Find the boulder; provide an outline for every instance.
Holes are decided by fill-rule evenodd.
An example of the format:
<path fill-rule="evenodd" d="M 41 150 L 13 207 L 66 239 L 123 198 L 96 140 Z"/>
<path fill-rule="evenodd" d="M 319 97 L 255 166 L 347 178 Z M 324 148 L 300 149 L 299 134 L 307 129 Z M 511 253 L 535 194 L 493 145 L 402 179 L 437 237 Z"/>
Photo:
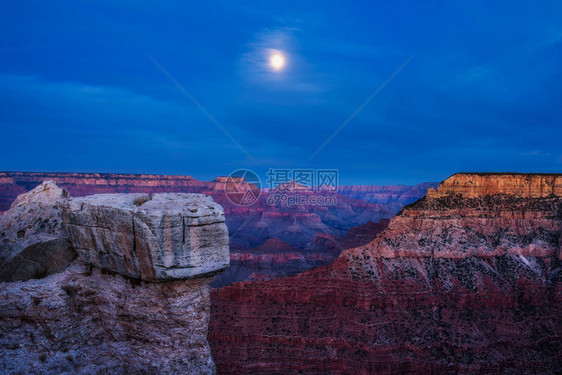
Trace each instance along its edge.
<path fill-rule="evenodd" d="M 0 283 L 0 373 L 5 374 L 216 374 L 207 336 L 210 313 L 210 284 L 213 275 L 229 265 L 228 235 L 222 208 L 209 197 L 201 194 L 157 194 L 152 197 L 146 194 L 108 194 L 69 199 L 57 200 L 56 207 L 62 207 L 57 226 L 63 219 L 64 233 L 77 249 L 80 256 L 61 272 L 40 279 L 14 283 Z M 28 260 L 57 267 L 57 262 L 64 258 L 62 237 L 47 233 L 33 235 L 44 240 L 40 246 L 27 245 L 31 228 L 10 249 L 20 255 L 12 257 L 10 268 L 37 274 L 48 272 L 33 266 Z M 28 204 L 41 213 L 42 198 Z M 20 231 L 19 220 L 11 221 L 12 231 Z"/>
<path fill-rule="evenodd" d="M 19 195 L 12 205 L 10 209 L 0 216 L 0 281 L 23 281 L 35 278 L 39 278 L 61 271 L 67 267 L 75 257 L 75 252 L 72 247 L 61 217 L 61 208 L 70 196 L 67 191 L 60 188 L 52 181 L 46 181 L 29 192 Z"/>
<path fill-rule="evenodd" d="M 63 210 L 63 218 L 73 244 L 82 260 L 94 266 L 132 278 L 153 282 L 206 276 L 221 272 L 229 266 L 228 232 L 222 207 L 213 201 L 211 197 L 201 194 L 177 194 L 102 194 L 69 199 Z"/>
<path fill-rule="evenodd" d="M 59 201 L 68 199 L 70 196 L 67 190 L 59 187 L 54 181 L 45 181 L 28 192 L 20 195 L 15 199 L 10 208 L 29 206 L 31 204 L 38 204 L 42 207 L 47 207 Z"/>
<path fill-rule="evenodd" d="M 63 239 L 56 236 L 45 234 L 39 234 L 16 242 L 7 255 L 0 271 L 0 280 L 5 281 L 25 281 L 31 279 L 37 279 L 65 270 L 74 259 L 76 255 L 69 241 Z"/>

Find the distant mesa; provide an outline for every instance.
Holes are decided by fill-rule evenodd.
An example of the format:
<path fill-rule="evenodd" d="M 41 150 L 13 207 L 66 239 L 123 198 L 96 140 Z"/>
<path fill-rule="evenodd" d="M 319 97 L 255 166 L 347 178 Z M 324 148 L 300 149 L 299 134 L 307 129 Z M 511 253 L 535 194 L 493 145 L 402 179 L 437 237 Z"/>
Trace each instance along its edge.
<path fill-rule="evenodd" d="M 540 198 L 552 196 L 562 196 L 562 174 L 542 174 L 536 173 L 532 174 L 512 173 L 457 173 L 445 180 L 438 186 L 437 190 L 430 188 L 427 195 L 432 198 L 438 198 L 453 194 L 462 196 L 468 198 L 473 198 L 499 194 L 509 195 L 524 198 Z"/>

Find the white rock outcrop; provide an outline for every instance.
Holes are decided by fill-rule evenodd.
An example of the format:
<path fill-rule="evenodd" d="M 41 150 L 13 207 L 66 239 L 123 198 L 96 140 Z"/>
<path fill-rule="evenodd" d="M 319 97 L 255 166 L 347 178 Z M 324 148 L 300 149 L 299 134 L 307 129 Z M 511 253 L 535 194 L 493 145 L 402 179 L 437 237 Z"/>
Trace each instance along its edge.
<path fill-rule="evenodd" d="M 0 374 L 215 374 L 216 370 L 207 339 L 208 324 L 210 316 L 210 284 L 214 276 L 229 266 L 228 236 L 223 209 L 208 196 L 199 194 L 110 194 L 74 198 L 51 182 L 46 182 L 23 196 L 18 197 L 12 208 L 0 217 L 1 252 L 6 280 L 0 280 Z M 67 259 L 65 251 L 67 247 L 72 258 Z"/>
<path fill-rule="evenodd" d="M 22 281 L 39 278 L 64 270 L 72 261 L 76 255 L 71 245 L 61 217 L 61 208 L 66 202 L 69 196 L 67 190 L 59 188 L 53 181 L 45 181 L 34 189 L 17 197 L 10 209 L 0 216 L 0 281 Z"/>
<path fill-rule="evenodd" d="M 152 197 L 146 194 L 103 194 L 69 199 L 63 210 L 63 217 L 73 245 L 82 259 L 91 265 L 129 277 L 146 281 L 161 281 L 190 278 L 214 274 L 222 271 L 229 266 L 228 232 L 222 207 L 213 201 L 211 197 L 201 194 L 181 194 L 154 194 Z"/>

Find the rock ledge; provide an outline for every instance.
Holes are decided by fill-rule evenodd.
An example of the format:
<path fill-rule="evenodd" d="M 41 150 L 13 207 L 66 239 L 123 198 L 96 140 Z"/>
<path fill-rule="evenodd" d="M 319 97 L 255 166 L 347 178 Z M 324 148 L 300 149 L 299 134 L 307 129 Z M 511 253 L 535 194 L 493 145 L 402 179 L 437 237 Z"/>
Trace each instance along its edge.
<path fill-rule="evenodd" d="M 97 267 L 129 277 L 146 281 L 164 281 L 205 276 L 221 272 L 229 266 L 228 232 L 222 207 L 213 201 L 211 197 L 201 194 L 177 194 L 102 194 L 70 199 L 63 209 L 63 218 L 73 244 L 82 260 Z"/>

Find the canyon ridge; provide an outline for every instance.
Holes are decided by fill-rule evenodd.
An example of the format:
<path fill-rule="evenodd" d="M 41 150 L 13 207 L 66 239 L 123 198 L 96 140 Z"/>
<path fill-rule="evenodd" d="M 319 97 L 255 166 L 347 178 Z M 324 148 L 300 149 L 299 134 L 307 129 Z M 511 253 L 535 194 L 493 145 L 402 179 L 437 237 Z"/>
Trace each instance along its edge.
<path fill-rule="evenodd" d="M 245 184 L 237 178 L 219 177 L 212 181 L 200 181 L 188 176 L 100 173 L 0 172 L 0 211 L 7 210 L 18 195 L 29 191 L 47 180 L 52 181 L 75 197 L 80 197 L 95 194 L 122 193 L 196 193 L 209 195 L 223 207 L 229 232 L 231 256 L 231 267 L 212 282 L 214 287 L 224 286 L 236 281 L 269 279 L 286 276 L 327 264 L 336 258 L 343 250 L 368 243 L 403 206 L 421 198 L 429 187 L 437 187 L 436 183 L 425 183 L 414 186 L 401 185 L 387 186 L 370 185 L 362 186 L 339 186 L 337 192 L 318 192 L 307 190 L 285 193 L 298 194 L 305 197 L 318 196 L 333 198 L 336 204 L 324 205 L 299 205 L 289 206 L 268 203 L 268 199 L 277 192 L 263 189 L 257 202 L 247 206 L 236 205 L 228 199 L 226 192 L 234 188 L 235 183 Z M 374 225 L 375 231 L 361 230 Z M 355 232 L 362 232 L 358 237 Z"/>
<path fill-rule="evenodd" d="M 527 374 L 558 374 L 562 360 L 562 304 L 562 174 L 459 173 L 428 189 L 424 197 L 403 207 L 391 221 L 367 222 L 337 238 L 346 249 L 334 245 L 333 234 L 317 234 L 309 246 L 331 252 L 335 261 L 289 277 L 260 277 L 211 290 L 211 283 L 234 259 L 254 270 L 296 251 L 292 244 L 273 237 L 251 250 L 251 256 L 230 257 L 225 211 L 209 195 L 198 193 L 120 193 L 74 197 L 53 182 L 45 182 L 18 197 L 0 218 L 2 224 L 0 261 L 3 280 L 0 284 L 0 369 L 6 373 L 128 373 L 277 374 L 281 373 L 332 374 Z"/>
<path fill-rule="evenodd" d="M 291 277 L 261 282 L 236 283 L 213 291 L 209 339 L 219 372 L 223 374 L 299 374 L 428 374 L 559 374 L 562 368 L 562 270 L 562 174 L 495 174 L 461 173 L 452 176 L 441 183 L 437 189 L 430 188 L 425 198 L 405 207 L 376 238 L 368 244 L 344 251 L 332 264 Z"/>

